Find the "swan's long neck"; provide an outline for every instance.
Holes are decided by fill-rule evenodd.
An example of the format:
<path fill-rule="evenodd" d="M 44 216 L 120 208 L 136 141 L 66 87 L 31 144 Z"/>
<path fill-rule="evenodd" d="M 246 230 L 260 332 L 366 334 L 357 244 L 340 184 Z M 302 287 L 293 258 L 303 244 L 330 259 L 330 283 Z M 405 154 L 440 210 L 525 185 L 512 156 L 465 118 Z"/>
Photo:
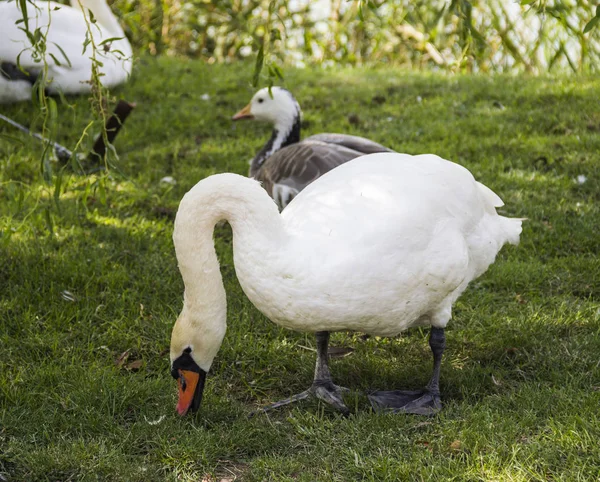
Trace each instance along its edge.
<path fill-rule="evenodd" d="M 71 0 L 71 5 L 75 8 L 87 10 L 90 10 L 97 21 L 106 31 L 115 37 L 124 37 L 124 32 L 115 16 L 107 4 L 105 0 Z"/>
<path fill-rule="evenodd" d="M 250 176 L 254 176 L 266 160 L 273 154 L 279 150 L 292 144 L 300 142 L 301 126 L 301 120 L 299 108 L 292 116 L 284 118 L 275 124 L 271 137 L 255 157 L 252 161 L 250 169 Z"/>
<path fill-rule="evenodd" d="M 225 292 L 214 247 L 213 232 L 215 224 L 222 219 L 228 221 L 232 227 L 234 239 L 234 255 L 237 262 L 238 257 L 252 255 L 252 259 L 265 260 L 270 252 L 277 249 L 283 244 L 284 232 L 282 220 L 277 207 L 257 181 L 233 174 L 219 174 L 201 181 L 185 195 L 178 210 L 173 237 L 180 271 L 185 285 L 184 309 L 199 327 L 207 323 L 224 324 L 226 309 Z"/>

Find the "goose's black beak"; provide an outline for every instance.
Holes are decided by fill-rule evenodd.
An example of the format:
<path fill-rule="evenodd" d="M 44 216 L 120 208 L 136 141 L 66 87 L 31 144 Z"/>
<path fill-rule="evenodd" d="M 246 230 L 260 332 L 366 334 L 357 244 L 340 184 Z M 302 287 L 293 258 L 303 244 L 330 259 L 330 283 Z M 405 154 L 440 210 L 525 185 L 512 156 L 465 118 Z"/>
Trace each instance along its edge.
<path fill-rule="evenodd" d="M 186 415 L 190 409 L 192 413 L 196 412 L 199 408 L 202 400 L 206 376 L 208 374 L 203 370 L 201 368 L 199 372 L 179 369 L 177 371 L 178 392 L 179 394 L 177 406 L 177 412 L 182 416 Z"/>
<path fill-rule="evenodd" d="M 254 117 L 251 113 L 251 104 L 248 104 L 248 105 L 238 112 L 232 117 L 232 120 L 236 121 L 242 119 L 250 119 Z"/>

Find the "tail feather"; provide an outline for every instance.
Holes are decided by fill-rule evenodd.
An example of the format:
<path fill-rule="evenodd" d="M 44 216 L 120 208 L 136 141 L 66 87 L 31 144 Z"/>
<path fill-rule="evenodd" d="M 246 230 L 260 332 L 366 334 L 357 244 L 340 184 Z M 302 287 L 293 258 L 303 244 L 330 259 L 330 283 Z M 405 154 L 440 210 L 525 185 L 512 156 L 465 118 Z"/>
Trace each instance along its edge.
<path fill-rule="evenodd" d="M 504 206 L 504 203 L 500 197 L 494 192 L 489 188 L 480 182 L 476 181 L 477 184 L 480 190 L 480 192 L 489 204 L 494 207 L 500 207 Z"/>
<path fill-rule="evenodd" d="M 519 244 L 520 236 L 522 229 L 522 222 L 528 218 L 508 218 L 501 216 L 499 217 L 502 221 L 502 226 L 504 231 L 506 235 L 506 241 L 511 244 L 515 245 Z"/>

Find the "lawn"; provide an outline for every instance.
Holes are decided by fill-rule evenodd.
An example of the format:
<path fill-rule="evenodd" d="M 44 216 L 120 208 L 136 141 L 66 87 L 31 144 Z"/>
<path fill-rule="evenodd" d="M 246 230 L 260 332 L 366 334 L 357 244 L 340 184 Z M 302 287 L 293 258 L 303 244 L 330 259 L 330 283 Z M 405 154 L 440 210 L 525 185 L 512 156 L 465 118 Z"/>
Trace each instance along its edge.
<path fill-rule="evenodd" d="M 25 481 L 108 480 L 112 481 L 321 480 L 594 481 L 600 479 L 600 272 L 598 227 L 600 223 L 600 80 L 589 77 L 497 77 L 414 74 L 399 70 L 286 70 L 286 83 L 304 108 L 304 133 L 341 132 L 363 135 L 406 153 L 432 152 L 464 165 L 505 200 L 504 214 L 528 218 L 519 247 L 505 247 L 490 270 L 473 284 L 456 304 L 442 369 L 443 412 L 435 418 L 373 414 L 364 393 L 370 390 L 422 386 L 430 377 L 431 361 L 426 330 L 413 329 L 393 339 L 368 338 L 359 333 L 336 333 L 331 344 L 355 350 L 331 363 L 334 381 L 353 390 L 347 401 L 354 413 L 347 420 L 314 400 L 249 419 L 252 409 L 306 389 L 312 380 L 314 337 L 277 328 L 253 307 L 238 286 L 232 262 L 231 231 L 227 225 L 216 228 L 215 237 L 228 297 L 228 333 L 207 382 L 203 407 L 195 417 L 180 418 L 175 412 L 176 385 L 169 373 L 168 351 L 171 328 L 181 307 L 183 290 L 171 240 L 173 219 L 181 196 L 197 181 L 213 173 L 229 171 L 245 174 L 250 159 L 270 134 L 268 126 L 250 123 L 233 125 L 229 118 L 251 98 L 250 65 L 211 66 L 193 61 L 143 58 L 138 62 L 132 82 L 115 93 L 138 104 L 116 142 L 118 167 L 105 182 L 64 169 L 60 200 L 39 173 L 40 145 L 2 124 L 0 133 L 17 137 L 21 142 L 0 141 L 0 480 Z M 72 147 L 91 118 L 87 98 L 72 98 L 70 107 L 59 104 L 59 142 Z M 1 106 L 1 112 L 27 125 L 37 113 L 31 105 Z M 176 185 L 160 182 L 171 175 Z"/>

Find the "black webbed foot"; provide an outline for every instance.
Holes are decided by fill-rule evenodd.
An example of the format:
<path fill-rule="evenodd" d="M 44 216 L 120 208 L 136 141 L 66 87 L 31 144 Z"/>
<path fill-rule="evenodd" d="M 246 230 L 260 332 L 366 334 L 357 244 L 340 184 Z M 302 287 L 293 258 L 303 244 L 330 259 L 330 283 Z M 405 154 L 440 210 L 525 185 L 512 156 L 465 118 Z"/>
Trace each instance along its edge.
<path fill-rule="evenodd" d="M 367 395 L 373 408 L 377 412 L 406 413 L 430 416 L 437 414 L 442 409 L 441 399 L 439 395 L 429 390 L 428 389 L 412 391 L 408 390 L 384 391 L 377 391 Z"/>
<path fill-rule="evenodd" d="M 251 413 L 251 416 L 261 413 L 267 412 L 292 403 L 314 397 L 332 406 L 337 410 L 341 412 L 344 416 L 348 416 L 350 412 L 343 401 L 342 397 L 342 393 L 349 391 L 347 388 L 337 386 L 328 380 L 323 381 L 315 380 L 310 388 L 301 393 L 288 398 L 263 407 Z"/>
<path fill-rule="evenodd" d="M 342 394 L 350 391 L 347 388 L 338 386 L 330 381 L 319 381 L 315 380 L 310 390 L 315 397 L 332 406 L 337 410 L 341 412 L 344 416 L 348 416 L 351 413 L 343 401 Z"/>

